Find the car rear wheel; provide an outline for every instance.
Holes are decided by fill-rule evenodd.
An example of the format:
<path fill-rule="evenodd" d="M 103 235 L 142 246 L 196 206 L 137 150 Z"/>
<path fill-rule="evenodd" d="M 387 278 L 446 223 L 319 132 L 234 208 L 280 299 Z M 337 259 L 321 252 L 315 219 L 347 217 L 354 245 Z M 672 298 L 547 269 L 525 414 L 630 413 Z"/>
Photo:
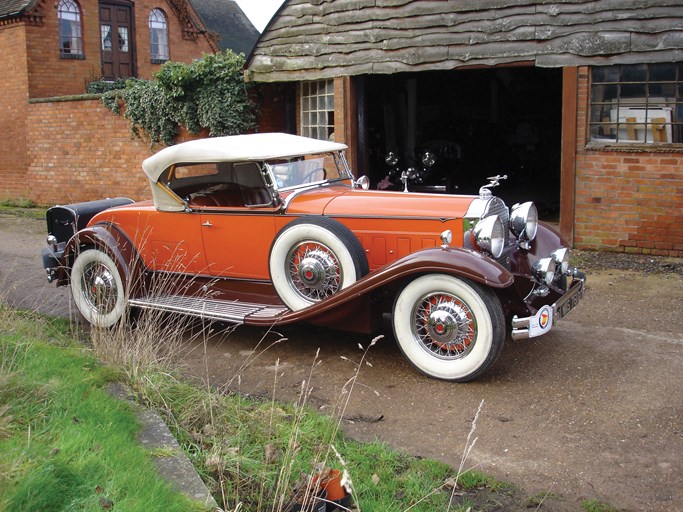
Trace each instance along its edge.
<path fill-rule="evenodd" d="M 271 249 L 269 263 L 271 278 L 276 291 L 284 303 L 292 310 L 300 310 L 329 297 L 352 284 L 368 272 L 367 258 L 359 241 L 347 227 L 335 220 L 324 217 L 303 217 L 286 225 L 276 237 Z"/>
<path fill-rule="evenodd" d="M 79 311 L 90 324 L 96 327 L 106 328 L 115 325 L 124 315 L 126 305 L 123 282 L 117 266 L 110 256 L 98 249 L 91 248 L 83 251 L 77 256 L 71 271 L 71 284 L 73 299 Z"/>
<path fill-rule="evenodd" d="M 403 353 L 414 366 L 425 374 L 435 378 L 452 381 L 463 382 L 475 379 L 490 367 L 501 353 L 505 337 L 504 315 L 498 298 L 489 290 L 474 283 L 448 275 L 430 274 L 411 281 L 398 295 L 393 308 L 393 326 L 396 339 Z"/>

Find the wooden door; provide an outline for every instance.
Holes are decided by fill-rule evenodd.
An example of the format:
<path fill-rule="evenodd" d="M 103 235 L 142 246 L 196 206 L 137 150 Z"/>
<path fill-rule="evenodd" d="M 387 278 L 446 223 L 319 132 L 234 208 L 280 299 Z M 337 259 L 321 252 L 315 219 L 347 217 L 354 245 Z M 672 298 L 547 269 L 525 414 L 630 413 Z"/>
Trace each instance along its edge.
<path fill-rule="evenodd" d="M 100 29 L 101 65 L 103 79 L 110 80 L 135 76 L 134 43 L 134 29 L 131 5 L 126 3 L 103 3 L 99 4 Z"/>

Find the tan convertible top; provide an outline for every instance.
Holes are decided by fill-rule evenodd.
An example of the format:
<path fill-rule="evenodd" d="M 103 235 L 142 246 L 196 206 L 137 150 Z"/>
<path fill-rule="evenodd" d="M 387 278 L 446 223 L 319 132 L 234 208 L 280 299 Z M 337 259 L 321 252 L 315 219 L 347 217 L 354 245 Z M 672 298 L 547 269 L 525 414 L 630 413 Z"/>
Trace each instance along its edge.
<path fill-rule="evenodd" d="M 211 138 L 194 140 L 165 148 L 143 161 L 142 166 L 150 182 L 155 206 L 161 211 L 180 211 L 185 208 L 181 200 L 158 182 L 161 175 L 172 165 L 183 163 L 265 161 L 275 159 L 286 159 L 295 157 L 329 152 L 346 150 L 347 146 L 343 144 L 282 133 L 259 133 Z"/>
<path fill-rule="evenodd" d="M 343 144 L 282 133 L 259 133 L 202 139 L 190 141 L 165 148 L 143 161 L 142 166 L 147 176 L 153 183 L 157 182 L 161 174 L 173 164 L 182 163 L 262 161 L 273 159 L 286 158 L 335 151 L 346 150 L 347 146 Z"/>

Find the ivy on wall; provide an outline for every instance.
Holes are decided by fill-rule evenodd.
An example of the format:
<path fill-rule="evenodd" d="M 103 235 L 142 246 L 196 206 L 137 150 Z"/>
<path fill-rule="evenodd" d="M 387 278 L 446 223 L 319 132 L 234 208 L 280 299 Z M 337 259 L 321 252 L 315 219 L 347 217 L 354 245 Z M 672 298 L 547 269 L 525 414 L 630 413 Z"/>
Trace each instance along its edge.
<path fill-rule="evenodd" d="M 257 106 L 251 101 L 243 75 L 245 60 L 243 55 L 228 50 L 217 54 L 205 55 L 189 64 L 168 61 L 154 76 L 153 80 L 127 79 L 125 89 L 105 93 L 102 97 L 103 104 L 117 114 L 121 114 L 123 105 L 125 105 L 125 117 L 130 120 L 132 134 L 140 138 L 149 137 L 151 145 L 162 143 L 169 145 L 173 144 L 181 126 L 194 135 L 206 128 L 210 136 L 232 135 L 246 132 L 256 126 Z"/>

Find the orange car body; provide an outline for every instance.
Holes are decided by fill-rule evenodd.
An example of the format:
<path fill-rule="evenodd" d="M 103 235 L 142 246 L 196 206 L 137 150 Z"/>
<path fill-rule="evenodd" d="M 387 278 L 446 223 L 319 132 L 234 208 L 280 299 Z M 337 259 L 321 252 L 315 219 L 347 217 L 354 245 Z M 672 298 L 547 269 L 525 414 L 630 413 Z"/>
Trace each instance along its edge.
<path fill-rule="evenodd" d="M 344 155 L 345 145 L 282 134 L 257 134 L 195 141 L 167 148 L 142 163 L 152 188 L 153 200 L 135 203 L 123 198 L 55 207 L 48 211 L 49 248 L 42 253 L 49 279 L 63 285 L 71 283 L 78 308 L 89 322 L 105 328 L 123 319 L 126 306 L 184 313 L 215 320 L 261 325 L 303 321 L 363 332 L 379 330 L 387 313 L 393 318 L 394 330 L 402 350 L 421 371 L 438 378 L 462 381 L 476 377 L 495 361 L 506 333 L 518 339 L 541 335 L 578 303 L 583 293 L 584 275 L 568 266 L 568 251 L 560 235 L 539 221 L 532 202 L 509 208 L 490 192 L 501 177 L 482 187 L 479 196 L 424 194 L 370 190 L 349 171 Z M 162 276 L 165 290 L 154 289 Z"/>

